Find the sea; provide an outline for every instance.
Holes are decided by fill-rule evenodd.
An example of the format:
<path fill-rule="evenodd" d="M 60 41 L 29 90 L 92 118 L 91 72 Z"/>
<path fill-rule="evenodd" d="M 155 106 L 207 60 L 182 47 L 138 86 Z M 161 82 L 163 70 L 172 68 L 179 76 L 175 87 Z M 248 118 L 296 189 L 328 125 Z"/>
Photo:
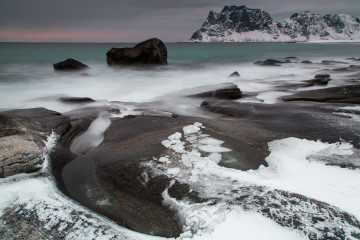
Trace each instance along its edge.
<path fill-rule="evenodd" d="M 39 107 L 44 107 L 62 112 L 70 109 L 56 100 L 61 96 L 76 97 L 89 97 L 95 100 L 130 102 L 149 102 L 181 90 L 201 86 L 218 84 L 231 81 L 226 78 L 236 70 L 242 77 L 235 82 L 243 92 L 257 92 L 261 101 L 274 101 L 273 97 L 283 93 L 273 92 L 273 82 L 286 80 L 291 82 L 311 79 L 319 72 L 323 71 L 323 66 L 319 65 L 293 64 L 288 64 L 281 67 L 259 67 L 253 62 L 269 59 L 283 60 L 288 57 L 297 57 L 297 62 L 308 60 L 318 64 L 324 60 L 329 60 L 349 62 L 346 58 L 359 57 L 360 43 L 167 43 L 168 55 L 168 65 L 149 68 L 145 67 L 127 67 L 119 68 L 109 67 L 106 62 L 106 52 L 113 47 L 130 47 L 134 45 L 130 43 L 0 43 L 0 109 Z M 54 71 L 52 64 L 62 61 L 68 58 L 73 58 L 88 65 L 90 69 L 80 73 L 64 73 Z M 339 63 L 339 67 L 346 65 Z"/>
<path fill-rule="evenodd" d="M 125 66 L 119 67 L 107 66 L 105 53 L 113 47 L 132 47 L 135 43 L 0 43 L 0 111 L 25 108 L 43 107 L 63 113 L 82 107 L 84 103 L 70 104 L 59 101 L 63 97 L 87 97 L 96 100 L 94 104 L 106 106 L 117 103 L 122 112 L 118 117 L 139 113 L 139 106 L 186 115 L 201 116 L 198 100 L 189 100 L 186 96 L 229 82 L 236 84 L 247 97 L 235 101 L 246 103 L 265 104 L 277 104 L 282 97 L 303 89 L 279 88 L 285 84 L 303 83 L 318 74 L 328 73 L 330 69 L 339 69 L 360 64 L 360 43 L 355 42 L 337 43 L 332 42 L 302 43 L 185 43 L 166 43 L 169 64 L 160 66 Z M 247 171 L 224 168 L 212 163 L 208 164 L 209 159 L 198 155 L 192 159 L 195 150 L 183 153 L 190 160 L 205 163 L 195 169 L 185 169 L 190 173 L 196 172 L 196 188 L 207 189 L 216 175 L 216 184 L 203 194 L 226 199 L 236 197 L 234 182 L 246 182 L 247 186 L 262 186 L 303 195 L 324 202 L 350 214 L 360 221 L 360 171 L 356 169 L 346 169 L 310 160 L 323 157 L 350 158 L 360 164 L 360 151 L 347 142 L 328 143 L 292 137 L 269 142 L 269 156 L 265 159 L 269 166 Z M 25 209 L 32 209 L 48 228 L 56 227 L 66 239 L 164 239 L 131 231 L 117 225 L 108 219 L 93 212 L 65 196 L 56 188 L 46 163 L 41 172 L 48 173 L 41 177 L 26 173 L 0 180 L 0 219 L 8 206 L 22 205 Z M 306 233 L 313 231 L 312 226 L 306 226 L 302 232 L 279 224 L 255 210 L 227 204 L 225 200 L 216 204 L 192 204 L 171 199 L 164 191 L 164 203 L 176 209 L 185 222 L 184 233 L 177 239 L 208 239 L 212 240 L 227 239 L 310 239 Z M 326 86 L 315 86 L 306 89 L 334 87 L 359 81 L 359 76 L 347 71 L 331 71 L 332 81 Z M 53 64 L 68 58 L 73 58 L 89 66 L 87 70 L 76 72 L 58 72 L 53 69 Z M 45 159 L 49 162 L 48 153 L 56 143 L 58 137 L 53 134 L 46 141 Z M 360 234 L 360 230 L 344 224 L 346 239 L 357 239 L 352 233 Z M 354 111 L 349 121 L 360 121 L 360 106 L 349 104 L 348 108 Z M 254 62 L 267 60 L 289 61 L 278 66 L 262 66 Z M 186 129 L 193 129 L 194 138 L 203 124 L 184 126 L 184 135 Z M 224 150 L 218 140 L 210 138 L 214 148 Z M 179 169 L 174 168 L 167 174 L 175 176 Z M 241 75 L 232 79 L 228 76 L 236 71 Z M 178 141 L 176 133 L 168 139 Z"/>

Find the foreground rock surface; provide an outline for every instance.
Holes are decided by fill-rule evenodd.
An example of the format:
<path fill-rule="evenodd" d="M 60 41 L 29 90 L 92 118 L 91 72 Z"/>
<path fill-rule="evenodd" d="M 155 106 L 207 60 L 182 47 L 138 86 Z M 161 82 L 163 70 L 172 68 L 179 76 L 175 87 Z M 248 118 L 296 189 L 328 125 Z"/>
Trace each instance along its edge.
<path fill-rule="evenodd" d="M 141 64 L 167 64 L 167 49 L 164 43 L 160 39 L 156 38 L 151 39 L 147 40 L 138 44 L 132 48 L 112 48 L 106 53 L 107 57 L 107 63 L 110 65 L 118 65 Z"/>
<path fill-rule="evenodd" d="M 83 70 L 89 68 L 88 66 L 74 59 L 70 58 L 64 61 L 53 64 L 54 69 L 58 71 L 72 71 Z"/>

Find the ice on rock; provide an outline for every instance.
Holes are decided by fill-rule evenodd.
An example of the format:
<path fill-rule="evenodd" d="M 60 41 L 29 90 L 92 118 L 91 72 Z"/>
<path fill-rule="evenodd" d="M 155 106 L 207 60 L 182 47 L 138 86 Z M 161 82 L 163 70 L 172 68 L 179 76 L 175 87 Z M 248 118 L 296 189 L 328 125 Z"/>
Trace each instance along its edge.
<path fill-rule="evenodd" d="M 170 175 L 175 175 L 175 176 L 179 174 L 180 172 L 180 168 L 170 168 L 167 170 L 167 174 Z"/>
<path fill-rule="evenodd" d="M 177 132 L 174 134 L 169 136 L 168 139 L 171 140 L 180 140 L 182 136 L 182 134 L 178 132 Z"/>
<path fill-rule="evenodd" d="M 219 153 L 213 152 L 215 153 L 211 153 L 208 157 L 210 160 L 218 164 L 221 160 L 222 159 L 222 155 Z"/>
<path fill-rule="evenodd" d="M 231 149 L 219 146 L 213 145 L 200 145 L 198 148 L 203 151 L 205 152 L 214 153 L 228 152 L 232 151 Z"/>
<path fill-rule="evenodd" d="M 204 138 L 199 141 L 200 144 L 207 145 L 211 145 L 218 146 L 224 143 L 225 142 L 217 139 L 216 139 L 208 137 L 206 138 Z"/>
<path fill-rule="evenodd" d="M 202 127 L 202 124 L 197 122 L 192 125 L 186 126 L 183 129 L 185 135 L 193 134 L 198 132 L 200 131 L 200 127 Z"/>
<path fill-rule="evenodd" d="M 169 136 L 167 140 L 162 141 L 162 145 L 166 147 L 167 148 L 171 149 L 178 153 L 180 153 L 184 152 L 184 145 L 185 143 L 180 140 L 182 138 L 182 134 L 178 132 L 177 132 L 174 134 Z"/>
<path fill-rule="evenodd" d="M 298 217 L 305 226 L 299 235 L 295 234 L 293 239 L 301 239 L 303 235 L 318 234 L 320 229 L 329 228 L 328 234 L 333 234 L 336 229 L 344 229 L 345 233 L 360 232 L 357 228 L 341 219 L 328 218 L 328 216 L 336 212 L 337 207 L 360 219 L 360 212 L 358 206 L 360 199 L 360 188 L 357 184 L 360 180 L 360 175 L 358 170 L 343 169 L 335 166 L 328 166 L 316 160 L 325 157 L 333 157 L 341 159 L 349 155 L 353 156 L 356 151 L 351 144 L 345 143 L 331 144 L 303 139 L 289 138 L 273 141 L 269 143 L 270 154 L 266 159 L 268 167 L 261 165 L 258 169 L 245 171 L 222 167 L 218 165 L 222 157 L 222 152 L 227 152 L 232 150 L 221 146 L 224 142 L 210 137 L 201 133 L 200 124 L 196 124 L 184 127 L 184 148 L 181 154 L 170 155 L 176 159 L 171 159 L 171 168 L 167 170 L 158 165 L 148 165 L 153 176 L 165 174 L 179 182 L 187 184 L 202 197 L 210 199 L 217 199 L 216 204 L 202 203 L 192 204 L 163 194 L 165 204 L 174 208 L 185 221 L 184 231 L 191 231 L 189 235 L 183 234 L 184 240 L 187 236 L 193 239 L 223 239 L 223 234 L 216 235 L 215 232 L 222 223 L 234 222 L 234 218 L 227 222 L 229 213 L 241 205 L 228 205 L 235 199 L 241 199 L 245 196 L 249 197 L 249 202 L 244 202 L 242 209 L 248 209 L 249 214 L 256 220 L 261 220 L 260 227 L 272 226 L 280 231 L 285 229 L 261 216 L 264 205 L 256 205 L 252 198 L 266 193 L 267 205 L 276 204 L 284 200 L 290 205 L 279 206 L 280 216 L 273 219 L 278 223 L 287 218 Z M 301 198 L 293 205 L 289 201 L 287 193 L 301 194 L 302 196 L 328 203 L 333 206 L 325 206 L 323 210 L 319 210 L 317 203 L 303 202 Z M 316 225 L 312 223 L 312 211 L 327 220 Z M 181 142 L 178 134 L 165 141 L 170 141 L 169 146 L 173 146 L 177 140 Z M 241 208 L 239 216 L 236 212 L 235 217 L 245 221 Z M 268 238 L 277 237 L 277 232 Z M 255 222 L 249 225 L 258 227 Z M 231 229 L 233 234 L 238 229 Z M 172 147 L 168 147 L 175 152 Z M 286 191 L 284 195 L 281 191 Z"/>
<path fill-rule="evenodd" d="M 161 157 L 158 161 L 162 163 L 171 163 L 171 162 L 168 157 Z"/>

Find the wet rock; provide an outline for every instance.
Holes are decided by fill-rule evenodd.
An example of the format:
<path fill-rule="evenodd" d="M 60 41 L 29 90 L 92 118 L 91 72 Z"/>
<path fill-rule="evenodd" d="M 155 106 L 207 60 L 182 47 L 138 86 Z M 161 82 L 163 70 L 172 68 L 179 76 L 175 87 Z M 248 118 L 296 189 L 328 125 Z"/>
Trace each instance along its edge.
<path fill-rule="evenodd" d="M 155 178 L 150 181 L 142 180 L 147 178 L 141 177 L 144 169 L 139 165 L 145 161 L 151 160 L 155 156 L 159 156 L 165 149 L 161 142 L 176 131 L 180 131 L 184 125 L 188 125 L 191 121 L 181 118 L 168 118 L 145 116 L 120 119 L 114 119 L 105 133 L 104 141 L 95 149 L 76 159 L 63 169 L 62 176 L 65 182 L 65 186 L 70 196 L 86 206 L 109 217 L 121 225 L 136 231 L 148 234 L 169 237 L 179 236 L 181 229 L 181 222 L 173 211 L 162 205 L 162 193 L 169 185 L 170 179 L 166 177 Z M 96 204 L 98 201 L 97 197 L 107 196 L 106 204 L 101 206 Z M 90 200 L 85 189 L 92 189 L 93 195 Z M 80 175 L 78 169 L 83 169 Z M 105 189 L 106 193 L 102 193 Z"/>
<path fill-rule="evenodd" d="M 231 83 L 227 83 L 225 84 L 221 84 L 220 88 L 218 89 L 213 90 L 191 95 L 188 97 L 193 97 L 210 98 L 225 99 L 227 100 L 238 99 L 242 97 L 242 93 L 241 91 L 236 84 Z"/>
<path fill-rule="evenodd" d="M 324 89 L 306 91 L 302 91 L 290 96 L 286 96 L 282 98 L 285 101 L 307 101 L 322 102 L 343 103 L 347 103 L 360 104 L 360 85 L 348 85 L 348 86 L 328 88 Z"/>
<path fill-rule="evenodd" d="M 329 239 L 340 240 L 345 239 L 350 236 L 356 239 L 360 236 L 360 222 L 353 216 L 332 205 L 309 198 L 301 195 L 279 190 L 271 190 L 260 187 L 243 187 L 237 190 L 239 196 L 235 197 L 234 204 L 248 210 L 256 211 L 273 220 L 282 226 L 301 231 L 306 236 L 310 239 L 319 239 L 324 240 Z M 316 209 L 315 213 L 312 209 Z M 331 222 L 327 221 L 331 218 Z"/>
<path fill-rule="evenodd" d="M 63 134 L 69 129 L 70 125 L 70 119 L 67 117 L 62 115 L 61 113 L 43 108 L 32 108 L 28 109 L 21 109 L 13 110 L 2 112 L 2 114 L 4 114 L 12 116 L 16 116 L 25 117 L 38 122 L 45 128 L 47 132 L 51 132 L 53 129 L 57 134 L 61 135 Z"/>
<path fill-rule="evenodd" d="M 345 64 L 346 62 L 337 61 L 331 60 L 323 60 L 321 63 L 321 64 L 326 65 L 330 65 L 341 64 Z"/>
<path fill-rule="evenodd" d="M 112 48 L 106 53 L 107 57 L 107 61 L 108 65 L 137 64 L 167 64 L 167 49 L 164 43 L 160 39 L 156 38 L 151 39 L 147 40 L 138 44 L 132 48 Z"/>
<path fill-rule="evenodd" d="M 53 173 L 56 180 L 58 180 L 61 173 L 62 167 L 68 162 L 74 159 L 74 155 L 67 149 L 67 144 L 70 144 L 71 140 L 81 131 L 76 126 L 72 126 L 72 123 L 69 117 L 63 115 L 57 112 L 43 108 L 34 108 L 30 109 L 21 109 L 2 112 L 2 113 L 15 119 L 19 117 L 35 122 L 41 128 L 36 133 L 42 132 L 51 133 L 52 130 L 60 136 L 59 143 L 55 147 L 51 154 L 52 161 L 51 162 Z M 61 182 L 57 181 L 58 186 L 59 186 L 62 191 L 61 185 L 62 186 Z M 47 136 L 39 136 L 44 139 Z M 41 146 L 43 146 L 43 142 L 41 140 Z M 21 122 L 21 126 L 25 125 Z M 91 124 L 89 123 L 86 128 Z"/>
<path fill-rule="evenodd" d="M 225 129 L 224 124 L 230 135 L 235 134 L 242 137 L 242 140 L 250 145 L 255 147 L 266 153 L 268 152 L 268 142 L 278 139 L 289 137 L 305 138 L 311 140 L 321 140 L 325 142 L 333 143 L 338 142 L 340 138 L 353 143 L 356 148 L 360 144 L 358 140 L 357 132 L 360 131 L 360 126 L 355 123 L 348 128 L 344 128 L 341 119 L 344 117 L 333 114 L 333 110 L 329 109 L 329 105 L 333 105 L 335 103 L 320 104 L 316 104 L 309 102 L 298 102 L 296 101 L 269 105 L 265 104 L 247 103 L 246 104 L 233 101 L 209 99 L 202 103 L 201 107 L 205 110 L 221 114 L 227 119 L 227 122 L 208 120 L 209 121 L 201 120 L 204 124 L 217 126 L 216 129 Z M 310 95 L 315 96 L 319 95 L 316 91 Z"/>
<path fill-rule="evenodd" d="M 301 62 L 301 63 L 306 64 L 312 64 L 312 62 L 308 60 L 304 60 L 302 61 Z"/>
<path fill-rule="evenodd" d="M 281 64 L 286 63 L 290 63 L 291 61 L 289 60 L 283 61 L 272 59 L 268 59 L 264 61 L 258 61 L 253 64 L 255 64 L 263 66 L 281 66 Z"/>
<path fill-rule="evenodd" d="M 23 117 L 19 117 L 0 114 L 0 177 L 6 177 L 17 174 L 33 172 L 41 169 L 43 161 L 43 150 L 44 144 L 42 139 L 45 135 L 45 131 L 39 123 L 30 119 Z"/>
<path fill-rule="evenodd" d="M 70 71 L 83 70 L 90 67 L 74 59 L 70 58 L 68 59 L 64 61 L 53 64 L 54 69 L 60 71 Z"/>
<path fill-rule="evenodd" d="M 231 78 L 235 78 L 240 77 L 240 74 L 236 71 L 234 72 L 227 77 Z"/>
<path fill-rule="evenodd" d="M 24 109 L 7 111 L 0 113 L 0 164 L 0 177 L 5 177 L 20 173 L 27 173 L 36 171 L 42 168 L 43 156 L 44 140 L 47 136 L 53 130 L 60 135 L 65 133 L 70 126 L 69 119 L 56 112 L 42 108 L 36 108 L 32 109 Z"/>
<path fill-rule="evenodd" d="M 0 160 L 1 164 L 0 169 L 0 176 L 5 177 L 20 173 L 26 173 L 36 171 L 40 169 L 44 160 L 42 155 L 44 144 L 43 140 L 53 130 L 60 135 L 65 133 L 70 126 L 68 118 L 61 115 L 60 113 L 42 108 L 34 108 L 32 109 L 24 109 L 1 112 L 0 129 L 0 149 L 1 147 Z"/>
<path fill-rule="evenodd" d="M 317 74 L 319 75 L 315 75 L 314 79 L 310 80 L 309 82 L 313 85 L 327 85 L 328 83 L 331 79 L 331 78 L 330 74 Z"/>
<path fill-rule="evenodd" d="M 63 97 L 59 98 L 60 101 L 66 103 L 87 103 L 94 102 L 96 101 L 91 98 L 85 97 Z"/>
<path fill-rule="evenodd" d="M 284 58 L 288 60 L 292 59 L 296 59 L 298 58 L 294 56 L 291 56 Z"/>
<path fill-rule="evenodd" d="M 37 219 L 22 216 L 22 215 L 17 213 L 15 209 L 11 208 L 6 208 L 3 215 L 0 218 L 0 239 L 13 240 L 21 239 L 34 240 L 44 240 L 49 239 L 58 240 L 62 239 L 57 233 L 57 231 L 52 231 L 47 229 L 43 226 L 44 224 Z"/>
<path fill-rule="evenodd" d="M 344 67 L 332 69 L 332 71 L 339 72 L 349 72 L 358 71 L 360 70 L 360 66 L 356 65 L 351 65 L 348 67 Z"/>

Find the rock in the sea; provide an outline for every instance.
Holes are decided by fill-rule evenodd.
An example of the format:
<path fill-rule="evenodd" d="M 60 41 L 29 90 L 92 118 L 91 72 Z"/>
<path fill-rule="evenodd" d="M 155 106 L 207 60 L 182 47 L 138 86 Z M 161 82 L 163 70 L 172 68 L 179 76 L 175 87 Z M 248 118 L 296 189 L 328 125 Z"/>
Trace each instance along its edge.
<path fill-rule="evenodd" d="M 255 64 L 263 66 L 280 66 L 280 64 L 286 63 L 290 63 L 291 61 L 289 60 L 283 61 L 272 59 L 268 59 L 264 61 L 258 61 L 253 64 Z"/>
<path fill-rule="evenodd" d="M 231 78 L 235 78 L 240 77 L 240 74 L 236 71 L 234 72 L 227 77 Z"/>
<path fill-rule="evenodd" d="M 242 97 L 242 93 L 238 86 L 236 84 L 232 83 L 223 83 L 225 84 L 221 84 L 219 88 L 213 90 L 195 94 L 193 95 L 188 96 L 191 97 L 195 97 L 210 98 L 223 99 L 227 100 L 238 99 Z"/>
<path fill-rule="evenodd" d="M 70 58 L 68 59 L 64 61 L 53 64 L 53 66 L 55 70 L 66 71 L 82 70 L 90 67 L 74 59 Z"/>
<path fill-rule="evenodd" d="M 87 97 L 63 97 L 59 98 L 60 101 L 66 103 L 87 103 L 94 102 L 96 101 L 91 98 Z"/>
<path fill-rule="evenodd" d="M 331 78 L 330 74 L 317 74 L 319 75 L 315 75 L 314 79 L 313 79 L 309 81 L 313 84 L 311 85 L 327 85 L 328 83 L 331 79 Z"/>
<path fill-rule="evenodd" d="M 306 64 L 312 64 L 312 62 L 308 60 L 304 60 L 302 61 L 301 62 L 301 63 Z"/>
<path fill-rule="evenodd" d="M 135 64 L 167 64 L 167 49 L 164 43 L 160 39 L 156 38 L 151 39 L 147 40 L 138 44 L 132 48 L 112 48 L 106 53 L 107 57 L 107 61 L 108 65 Z"/>

